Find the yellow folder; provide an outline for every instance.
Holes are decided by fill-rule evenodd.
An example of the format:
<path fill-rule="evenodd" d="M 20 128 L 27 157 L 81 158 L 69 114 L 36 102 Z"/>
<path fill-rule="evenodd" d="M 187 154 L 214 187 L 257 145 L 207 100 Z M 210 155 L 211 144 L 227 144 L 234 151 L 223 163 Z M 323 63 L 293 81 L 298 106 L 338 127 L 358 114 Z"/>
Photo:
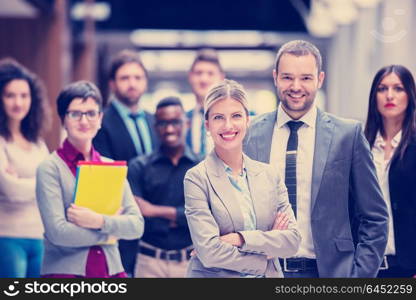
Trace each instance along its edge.
<path fill-rule="evenodd" d="M 126 161 L 102 162 L 94 162 L 80 161 L 77 167 L 76 188 L 75 186 L 74 202 L 76 205 L 89 208 L 98 213 L 106 215 L 115 215 L 121 207 L 123 195 L 124 186 L 127 173 L 127 168 Z"/>

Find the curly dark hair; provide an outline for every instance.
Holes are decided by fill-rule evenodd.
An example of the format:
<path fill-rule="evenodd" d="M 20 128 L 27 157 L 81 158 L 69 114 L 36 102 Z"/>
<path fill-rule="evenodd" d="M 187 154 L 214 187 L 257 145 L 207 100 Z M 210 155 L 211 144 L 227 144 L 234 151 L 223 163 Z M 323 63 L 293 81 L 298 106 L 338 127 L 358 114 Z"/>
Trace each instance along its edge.
<path fill-rule="evenodd" d="M 49 110 L 47 106 L 47 99 L 44 86 L 40 79 L 33 73 L 15 60 L 10 58 L 0 59 L 0 136 L 4 137 L 7 141 L 11 139 L 11 133 L 8 124 L 8 117 L 5 111 L 3 99 L 4 90 L 7 84 L 14 80 L 26 80 L 30 87 L 31 103 L 30 108 L 28 113 L 22 121 L 20 129 L 22 134 L 28 141 L 36 143 L 43 132 L 49 127 L 50 117 Z"/>

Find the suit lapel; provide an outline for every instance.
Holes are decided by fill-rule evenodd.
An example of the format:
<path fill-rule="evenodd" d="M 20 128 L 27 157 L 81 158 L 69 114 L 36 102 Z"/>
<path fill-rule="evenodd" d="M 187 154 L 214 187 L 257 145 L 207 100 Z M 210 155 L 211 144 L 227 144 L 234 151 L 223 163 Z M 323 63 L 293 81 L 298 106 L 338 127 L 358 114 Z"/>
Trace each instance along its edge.
<path fill-rule="evenodd" d="M 277 112 L 273 110 L 273 112 L 265 114 L 262 119 L 258 124 L 258 128 L 252 128 L 252 132 L 254 139 L 253 141 L 257 150 L 255 153 L 257 154 L 256 160 L 267 163 L 269 163 L 270 159 L 270 153 L 272 144 L 272 140 L 274 128 L 276 122 Z"/>
<path fill-rule="evenodd" d="M 268 217 L 268 211 L 266 205 L 270 202 L 267 202 L 268 197 L 265 193 L 270 190 L 264 188 L 264 187 L 260 181 L 258 175 L 264 170 L 261 165 L 250 159 L 248 156 L 244 155 L 244 161 L 247 171 L 248 184 L 254 208 L 256 218 L 256 222 L 257 228 L 263 230 L 267 230 L 269 221 L 267 215 Z"/>
<path fill-rule="evenodd" d="M 323 172 L 326 164 L 331 144 L 333 133 L 334 125 L 328 115 L 318 109 L 317 119 L 316 124 L 316 129 L 315 146 L 313 168 L 312 180 L 311 197 L 311 212 L 313 212 L 313 209 L 316 202 L 316 198 L 321 184 Z"/>
<path fill-rule="evenodd" d="M 146 111 L 145 112 L 146 120 L 149 130 L 152 145 L 152 149 L 158 149 L 160 145 L 158 137 L 156 132 L 155 131 L 155 120 L 154 116 Z"/>
<path fill-rule="evenodd" d="M 107 124 L 108 129 L 111 133 L 114 141 L 117 141 L 113 147 L 118 149 L 116 154 L 119 158 L 116 159 L 121 159 L 128 160 L 133 157 L 137 155 L 136 149 L 134 143 L 126 126 L 122 118 L 114 106 L 111 103 L 105 116 L 108 119 Z M 117 101 L 116 99 L 112 101 Z"/>
<path fill-rule="evenodd" d="M 239 206 L 232 189 L 233 188 L 229 182 L 229 180 L 222 163 L 216 154 L 214 150 L 207 156 L 205 163 L 207 171 L 208 178 L 211 184 L 212 188 L 215 192 L 227 210 L 232 221 L 235 231 L 242 230 L 244 225 L 243 217 Z"/>

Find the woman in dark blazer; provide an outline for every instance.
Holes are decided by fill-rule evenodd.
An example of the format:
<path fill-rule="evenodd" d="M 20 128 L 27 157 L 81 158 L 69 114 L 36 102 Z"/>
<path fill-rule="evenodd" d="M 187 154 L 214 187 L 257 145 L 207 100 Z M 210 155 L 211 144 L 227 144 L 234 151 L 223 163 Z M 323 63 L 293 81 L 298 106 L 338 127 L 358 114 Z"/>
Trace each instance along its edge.
<path fill-rule="evenodd" d="M 371 88 L 369 100 L 369 107 L 365 133 L 372 150 L 380 185 L 389 210 L 389 235 L 384 259 L 377 277 L 416 277 L 416 188 L 415 184 L 416 160 L 416 94 L 414 78 L 408 69 L 400 65 L 390 65 L 379 70 L 375 76 Z"/>

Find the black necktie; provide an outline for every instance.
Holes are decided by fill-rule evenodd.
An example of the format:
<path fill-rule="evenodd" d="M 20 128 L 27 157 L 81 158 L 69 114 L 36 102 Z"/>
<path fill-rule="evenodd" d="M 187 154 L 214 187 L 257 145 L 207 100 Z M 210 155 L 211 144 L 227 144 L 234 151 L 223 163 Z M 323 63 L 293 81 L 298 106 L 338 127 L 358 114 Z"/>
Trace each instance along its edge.
<path fill-rule="evenodd" d="M 137 119 L 139 119 L 141 117 L 139 113 L 132 113 L 128 115 L 133 121 L 134 124 L 137 132 L 140 144 L 141 149 L 141 153 L 138 153 L 138 155 L 142 154 L 146 154 L 146 150 L 143 139 L 141 135 L 141 132 L 139 126 L 138 128 Z"/>
<path fill-rule="evenodd" d="M 290 129 L 290 134 L 287 145 L 286 154 L 285 183 L 288 191 L 289 201 L 292 206 L 295 216 L 297 215 L 297 208 L 296 195 L 297 191 L 296 172 L 296 162 L 297 156 L 298 138 L 297 131 L 304 123 L 301 121 L 290 121 L 286 123 Z"/>

